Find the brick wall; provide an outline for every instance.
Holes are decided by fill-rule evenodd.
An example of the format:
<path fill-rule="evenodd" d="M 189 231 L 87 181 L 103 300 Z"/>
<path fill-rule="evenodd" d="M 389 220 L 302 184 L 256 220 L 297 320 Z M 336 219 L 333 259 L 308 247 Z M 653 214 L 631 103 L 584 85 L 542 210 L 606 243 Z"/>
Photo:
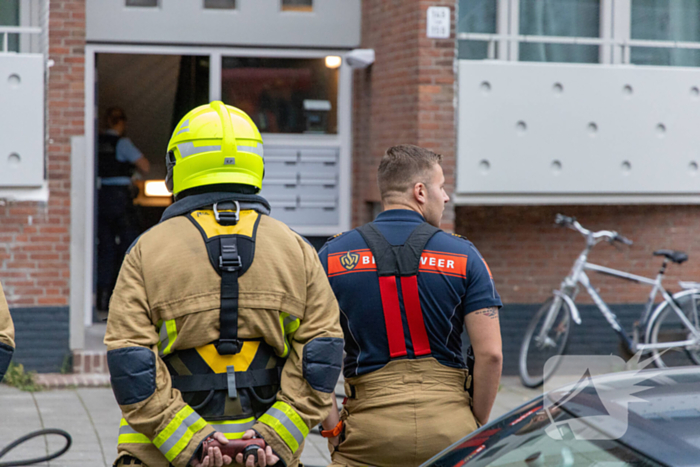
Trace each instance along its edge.
<path fill-rule="evenodd" d="M 376 180 L 376 171 L 381 157 L 387 148 L 396 144 L 407 143 L 426 147 L 445 155 L 444 168 L 448 192 L 452 193 L 454 182 L 455 143 L 454 72 L 455 44 L 454 36 L 455 1 L 391 0 L 367 0 L 362 2 L 362 47 L 375 49 L 375 63 L 369 69 L 355 71 L 354 87 L 353 224 L 358 225 L 371 220 L 371 203 L 380 201 Z M 443 40 L 426 39 L 426 13 L 428 6 L 449 6 L 452 10 L 452 38 Z M 443 227 L 450 231 L 453 227 L 453 210 L 451 206 L 445 212 Z"/>
<path fill-rule="evenodd" d="M 600 206 L 509 206 L 477 207 L 463 206 L 456 208 L 456 231 L 472 240 L 490 265 L 499 292 L 505 303 L 539 303 L 546 299 L 568 273 L 574 261 L 585 246 L 584 238 L 575 231 L 554 227 L 555 213 L 575 216 L 583 226 L 591 230 L 615 230 L 636 242 L 633 246 L 616 248 L 606 243 L 598 245 L 588 258 L 591 262 L 649 277 L 655 277 L 662 260 L 651 255 L 654 250 L 663 248 L 683 250 L 689 254 L 691 260 L 679 266 L 670 264 L 664 285 L 673 292 L 679 290 L 677 283 L 679 279 L 700 281 L 700 206 L 637 205 L 619 206 Z M 604 276 L 591 272 L 589 277 L 607 303 L 645 303 L 650 287 Z M 576 302 L 591 303 L 585 293 Z"/>
<path fill-rule="evenodd" d="M 84 58 L 85 36 L 85 0 L 50 0 L 49 5 L 49 45 L 48 58 L 54 61 L 54 66 L 49 70 L 47 96 L 47 154 L 46 167 L 49 186 L 49 199 L 47 203 L 25 202 L 6 202 L 0 208 L 0 277 L 13 314 L 21 313 L 20 307 L 64 306 L 68 304 L 69 294 L 70 170 L 70 136 L 84 134 Z"/>

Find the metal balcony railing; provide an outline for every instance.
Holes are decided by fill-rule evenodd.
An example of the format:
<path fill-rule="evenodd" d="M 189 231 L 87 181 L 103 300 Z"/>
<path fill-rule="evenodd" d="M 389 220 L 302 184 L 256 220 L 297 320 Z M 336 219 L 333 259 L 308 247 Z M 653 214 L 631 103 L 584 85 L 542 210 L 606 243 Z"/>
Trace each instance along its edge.
<path fill-rule="evenodd" d="M 9 50 L 9 40 L 10 34 L 33 34 L 38 35 L 42 34 L 42 28 L 36 27 L 12 26 L 0 26 L 0 36 L 2 36 L 2 47 L 0 50 L 0 54 L 15 53 Z"/>
<path fill-rule="evenodd" d="M 632 47 L 690 49 L 700 49 L 700 42 L 669 41 L 651 40 L 627 39 L 623 40 L 617 39 L 605 39 L 597 37 L 540 36 L 538 35 L 517 35 L 501 34 L 479 33 L 457 33 L 457 40 L 465 40 L 482 41 L 488 43 L 487 52 L 487 59 L 496 59 L 496 43 L 501 42 L 530 43 L 561 44 L 586 45 L 613 46 L 620 47 L 622 51 L 623 63 L 630 64 L 630 51 Z"/>

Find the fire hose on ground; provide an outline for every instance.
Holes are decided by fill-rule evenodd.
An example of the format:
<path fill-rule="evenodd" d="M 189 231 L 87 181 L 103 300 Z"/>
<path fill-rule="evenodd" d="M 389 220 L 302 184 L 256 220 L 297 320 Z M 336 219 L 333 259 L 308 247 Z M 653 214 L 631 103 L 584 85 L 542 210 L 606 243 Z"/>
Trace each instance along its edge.
<path fill-rule="evenodd" d="M 12 450 L 24 443 L 34 438 L 47 435 L 57 435 L 63 437 L 67 443 L 60 450 L 48 455 L 31 459 L 10 461 L 8 462 L 0 462 L 0 467 L 15 467 L 26 466 L 49 461 L 58 457 L 59 457 L 69 450 L 73 440 L 68 432 L 58 429 L 45 429 L 32 432 L 14 441 L 1 450 L 0 451 L 0 459 Z"/>

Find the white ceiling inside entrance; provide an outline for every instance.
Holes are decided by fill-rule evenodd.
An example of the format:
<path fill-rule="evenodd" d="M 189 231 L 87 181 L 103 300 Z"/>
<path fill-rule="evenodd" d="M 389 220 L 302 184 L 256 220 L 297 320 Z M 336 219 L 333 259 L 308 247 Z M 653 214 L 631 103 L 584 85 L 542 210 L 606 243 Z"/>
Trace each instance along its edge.
<path fill-rule="evenodd" d="M 127 135 L 150 162 L 151 168 L 148 179 L 163 179 L 165 175 L 165 155 L 172 130 L 173 110 L 177 88 L 181 57 L 177 55 L 160 55 L 114 54 L 102 53 L 97 56 L 99 129 L 105 129 L 104 114 L 111 105 L 121 107 L 127 115 Z"/>

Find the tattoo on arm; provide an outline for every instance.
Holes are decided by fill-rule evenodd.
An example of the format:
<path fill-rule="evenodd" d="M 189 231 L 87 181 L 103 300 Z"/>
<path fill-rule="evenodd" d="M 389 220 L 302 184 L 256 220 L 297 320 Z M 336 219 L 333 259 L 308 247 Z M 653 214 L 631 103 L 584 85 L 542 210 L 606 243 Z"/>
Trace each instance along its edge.
<path fill-rule="evenodd" d="M 496 307 L 490 307 L 488 308 L 487 308 L 475 311 L 474 313 L 478 315 L 483 315 L 488 317 L 492 319 L 498 319 L 498 308 Z"/>

